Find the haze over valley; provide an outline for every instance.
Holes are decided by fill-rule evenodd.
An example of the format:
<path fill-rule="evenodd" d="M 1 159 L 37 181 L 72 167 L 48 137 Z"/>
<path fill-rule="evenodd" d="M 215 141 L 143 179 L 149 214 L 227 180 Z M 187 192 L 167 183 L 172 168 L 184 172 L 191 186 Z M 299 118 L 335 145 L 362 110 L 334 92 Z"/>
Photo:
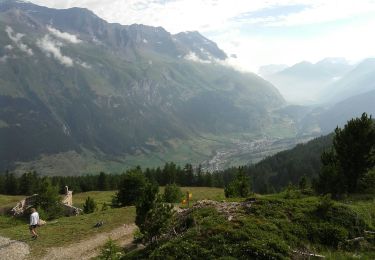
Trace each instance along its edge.
<path fill-rule="evenodd" d="M 320 135 L 328 133 L 351 118 L 366 112 L 373 115 L 375 62 L 371 57 L 354 63 L 342 58 L 325 58 L 315 63 L 304 61 L 291 65 L 262 65 L 256 74 L 238 67 L 233 61 L 241 58 L 225 51 L 217 44 L 197 31 L 171 33 L 163 28 L 140 24 L 124 25 L 107 22 L 89 10 L 84 8 L 54 9 L 20 1 L 1 1 L 0 6 L 0 77 L 1 81 L 0 96 L 1 101 L 0 114 L 0 169 L 21 172 L 32 170 L 49 175 L 64 174 L 72 175 L 105 171 L 118 171 L 141 164 L 145 166 L 159 166 L 171 160 L 179 164 L 192 163 L 210 171 L 226 169 L 226 167 L 254 163 L 268 156 Z"/>

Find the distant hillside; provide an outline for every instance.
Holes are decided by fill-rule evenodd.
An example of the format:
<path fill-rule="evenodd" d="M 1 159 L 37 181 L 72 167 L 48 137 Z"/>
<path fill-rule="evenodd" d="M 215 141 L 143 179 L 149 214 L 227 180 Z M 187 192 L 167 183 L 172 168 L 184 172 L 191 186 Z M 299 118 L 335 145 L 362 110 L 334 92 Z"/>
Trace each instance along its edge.
<path fill-rule="evenodd" d="M 36 169 L 45 173 L 73 174 L 102 169 L 95 161 L 113 162 L 121 166 L 127 158 L 140 157 L 134 164 L 145 161 L 150 153 L 168 150 L 171 146 L 178 147 L 178 140 L 189 140 L 204 135 L 227 135 L 235 133 L 259 133 L 275 122 L 271 111 L 284 105 L 285 101 L 273 85 L 254 74 L 242 73 L 221 65 L 217 61 L 224 60 L 227 56 L 216 44 L 196 32 L 189 32 L 173 35 L 161 28 L 141 25 L 126 26 L 108 23 L 86 9 L 74 8 L 63 10 L 51 9 L 20 1 L 1 1 L 0 9 L 0 171 L 17 167 L 24 169 Z M 188 148 L 181 152 L 183 160 L 190 161 L 192 152 Z M 32 163 L 47 157 L 42 166 Z M 92 161 L 81 157 L 89 155 Z M 202 157 L 199 150 L 196 156 Z"/>
<path fill-rule="evenodd" d="M 258 74 L 265 78 L 266 78 L 271 75 L 275 74 L 288 68 L 288 66 L 284 64 L 271 64 L 269 65 L 265 65 L 260 67 L 258 71 Z"/>
<path fill-rule="evenodd" d="M 265 78 L 271 82 L 277 87 L 287 100 L 293 103 L 301 104 L 318 103 L 322 91 L 326 90 L 328 86 L 339 79 L 353 67 L 345 59 L 339 58 L 326 58 L 314 64 L 309 62 L 303 61 L 292 66 L 276 72 L 276 73 L 263 75 Z"/>
<path fill-rule="evenodd" d="M 335 104 L 331 106 L 312 109 L 299 121 L 300 132 L 307 132 L 313 129 L 322 133 L 325 134 L 332 132 L 337 126 L 343 126 L 347 122 L 348 118 L 359 117 L 362 113 L 366 112 L 367 114 L 375 116 L 375 90 L 367 92 L 353 96 Z M 301 113 L 307 109 L 300 108 L 297 110 Z"/>
<path fill-rule="evenodd" d="M 332 146 L 333 134 L 330 135 L 319 137 L 305 144 L 300 144 L 290 150 L 280 152 L 273 156 L 267 158 L 254 165 L 247 168 L 248 173 L 253 177 L 254 182 L 253 184 L 255 192 L 260 192 L 264 193 L 273 191 L 271 189 L 279 190 L 291 183 L 297 185 L 302 176 L 306 176 L 310 180 L 318 176 L 321 166 L 320 158 L 323 151 Z"/>
<path fill-rule="evenodd" d="M 331 104 L 342 101 L 351 97 L 359 95 L 370 91 L 375 90 L 375 58 L 366 59 L 357 65 L 354 69 L 347 73 L 341 78 L 329 86 L 322 94 L 321 99 L 326 102 Z"/>

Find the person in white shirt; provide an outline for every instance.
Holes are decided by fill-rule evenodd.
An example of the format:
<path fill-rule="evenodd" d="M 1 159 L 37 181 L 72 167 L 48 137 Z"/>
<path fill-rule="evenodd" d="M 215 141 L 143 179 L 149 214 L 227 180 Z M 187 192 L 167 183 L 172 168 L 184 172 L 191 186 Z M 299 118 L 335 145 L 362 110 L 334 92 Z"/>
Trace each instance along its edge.
<path fill-rule="evenodd" d="M 36 229 L 39 224 L 39 215 L 35 208 L 31 208 L 30 223 L 29 230 L 30 228 L 30 233 L 32 234 L 32 238 L 36 239 L 38 236 L 37 232 L 36 234 Z"/>

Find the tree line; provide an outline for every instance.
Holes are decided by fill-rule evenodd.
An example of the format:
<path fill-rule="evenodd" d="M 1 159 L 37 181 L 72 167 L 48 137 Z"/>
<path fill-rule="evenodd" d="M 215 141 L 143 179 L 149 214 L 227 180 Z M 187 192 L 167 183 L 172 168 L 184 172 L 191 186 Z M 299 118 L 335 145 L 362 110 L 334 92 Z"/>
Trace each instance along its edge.
<path fill-rule="evenodd" d="M 371 117 L 364 113 L 361 117 L 350 120 L 343 128 L 337 128 L 333 134 L 315 139 L 305 144 L 301 144 L 290 150 L 281 152 L 273 156 L 269 157 L 254 165 L 234 167 L 212 173 L 203 171 L 201 165 L 195 168 L 190 164 L 181 167 L 172 162 L 166 164 L 162 167 L 143 169 L 139 166 L 121 174 L 110 174 L 102 172 L 96 175 L 43 177 L 34 172 L 25 173 L 19 176 L 9 172 L 0 175 L 0 194 L 18 195 L 19 194 L 28 195 L 36 193 L 39 184 L 42 180 L 47 179 L 62 192 L 68 186 L 77 193 L 95 190 L 118 190 L 125 176 L 130 172 L 136 170 L 146 177 L 150 181 L 162 186 L 169 184 L 175 184 L 182 186 L 226 187 L 234 180 L 238 179 L 238 175 L 245 176 L 251 187 L 251 191 L 258 193 L 271 193 L 278 192 L 291 185 L 297 186 L 303 180 L 308 186 L 313 186 L 318 193 L 328 193 L 337 194 L 363 192 L 373 192 L 375 188 L 375 123 Z M 237 190 L 237 186 L 235 185 L 228 189 Z"/>
<path fill-rule="evenodd" d="M 161 186 L 169 184 L 176 184 L 180 186 L 211 187 L 225 187 L 229 182 L 233 180 L 236 175 L 238 170 L 234 168 L 226 171 L 210 173 L 211 172 L 204 172 L 200 166 L 195 168 L 190 164 L 186 164 L 183 168 L 172 162 L 170 162 L 161 167 L 141 169 L 140 165 L 121 174 L 111 174 L 103 172 L 96 174 L 77 176 L 42 176 L 35 172 L 27 172 L 19 176 L 11 172 L 6 172 L 0 175 L 0 194 L 15 195 L 31 195 L 37 193 L 40 188 L 39 184 L 48 179 L 54 187 L 55 185 L 62 194 L 65 190 L 65 186 L 67 186 L 76 193 L 97 190 L 97 191 L 118 190 L 125 176 L 131 172 L 135 171 L 139 172 L 149 180 L 156 183 Z"/>

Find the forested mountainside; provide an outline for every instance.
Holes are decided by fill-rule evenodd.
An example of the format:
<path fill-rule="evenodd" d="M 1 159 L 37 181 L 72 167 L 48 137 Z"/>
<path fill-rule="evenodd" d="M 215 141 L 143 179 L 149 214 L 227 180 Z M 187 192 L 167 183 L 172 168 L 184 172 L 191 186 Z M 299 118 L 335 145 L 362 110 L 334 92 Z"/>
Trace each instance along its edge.
<path fill-rule="evenodd" d="M 282 106 L 285 102 L 281 95 L 270 83 L 252 73 L 241 73 L 221 64 L 227 55 L 214 43 L 196 32 L 187 32 L 174 35 L 161 28 L 134 24 L 127 26 L 107 23 L 86 9 L 76 8 L 61 10 L 47 8 L 20 1 L 1 1 L 0 9 L 0 170 L 13 169 L 17 163 L 31 161 L 45 155 L 56 154 L 63 157 L 65 153 L 83 154 L 87 153 L 97 160 L 118 160 L 130 154 L 145 154 L 167 147 L 170 140 L 194 138 L 203 134 L 225 134 L 241 132 L 259 133 L 270 125 L 282 119 L 273 117 L 271 111 Z"/>
<path fill-rule="evenodd" d="M 252 166 L 247 167 L 246 170 L 253 179 L 253 187 L 256 192 L 266 193 L 280 190 L 287 186 L 290 183 L 296 186 L 304 175 L 311 183 L 312 179 L 318 177 L 321 169 L 321 156 L 324 151 L 328 150 L 332 146 L 333 134 L 319 137 L 304 144 L 298 144 L 295 148 L 278 153 L 277 154 L 267 158 Z"/>

